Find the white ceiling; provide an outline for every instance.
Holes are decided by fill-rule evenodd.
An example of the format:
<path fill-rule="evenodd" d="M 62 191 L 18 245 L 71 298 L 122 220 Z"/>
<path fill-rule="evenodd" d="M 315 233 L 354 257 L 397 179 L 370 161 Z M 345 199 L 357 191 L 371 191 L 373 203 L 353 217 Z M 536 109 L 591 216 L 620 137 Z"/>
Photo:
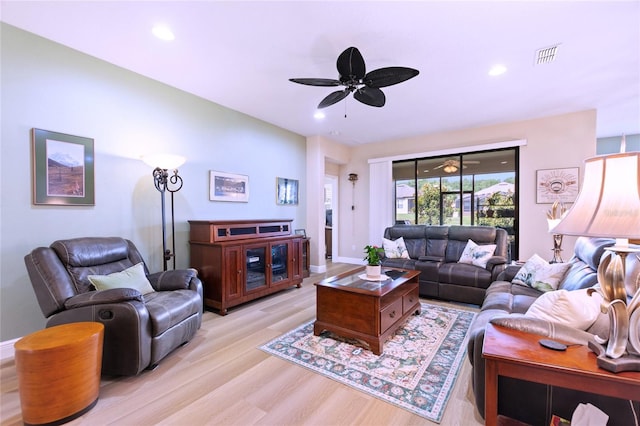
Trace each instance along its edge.
<path fill-rule="evenodd" d="M 540 2 L 504 1 L 323 2 L 225 1 L 37 1 L 2 1 L 0 19 L 7 23 L 246 114 L 305 136 L 321 135 L 340 142 L 354 145 L 559 114 L 593 108 L 598 110 L 597 137 L 640 133 L 640 1 L 552 1 Z M 388 103 L 382 108 L 369 107 L 354 100 L 352 96 L 324 110 L 327 118 L 317 122 L 312 116 L 319 101 L 336 88 L 304 86 L 287 81 L 294 77 L 337 78 L 336 58 L 347 46 L 359 47 L 369 70 L 390 66 L 404 66 L 418 69 L 420 74 L 409 81 L 383 89 Z M 534 66 L 535 50 L 560 43 L 555 63 Z M 163 42 L 151 35 L 151 26 L 162 21 L 171 27 L 177 38 L 171 42 Z M 507 73 L 498 77 L 488 77 L 489 67 L 500 62 L 508 67 Z"/>

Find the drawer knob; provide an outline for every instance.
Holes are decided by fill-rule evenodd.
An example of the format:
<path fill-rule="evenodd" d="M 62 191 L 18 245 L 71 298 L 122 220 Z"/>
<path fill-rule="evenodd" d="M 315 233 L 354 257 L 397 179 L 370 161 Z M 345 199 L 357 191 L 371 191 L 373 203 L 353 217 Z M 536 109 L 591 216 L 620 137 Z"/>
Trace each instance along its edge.
<path fill-rule="evenodd" d="M 389 315 L 390 318 L 395 318 L 396 314 L 396 313 L 395 309 L 394 311 L 392 311 Z"/>

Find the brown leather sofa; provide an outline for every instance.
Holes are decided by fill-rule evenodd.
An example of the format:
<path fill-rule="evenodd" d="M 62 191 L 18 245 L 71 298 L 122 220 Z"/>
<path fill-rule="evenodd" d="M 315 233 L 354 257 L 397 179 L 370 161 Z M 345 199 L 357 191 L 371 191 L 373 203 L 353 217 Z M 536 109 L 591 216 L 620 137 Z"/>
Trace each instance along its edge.
<path fill-rule="evenodd" d="M 91 237 L 56 241 L 49 247 L 36 248 L 25 257 L 25 264 L 41 309 L 47 320 L 46 327 L 68 323 L 86 321 L 100 322 L 105 326 L 102 373 L 108 375 L 136 375 L 146 368 L 151 368 L 177 347 L 191 340 L 201 325 L 203 308 L 202 285 L 194 269 L 168 271 L 150 274 L 142 257 L 131 241 L 115 237 Z M 154 291 L 143 296 L 139 291 L 131 288 L 114 288 L 97 291 L 88 279 L 88 275 L 106 275 L 122 271 L 141 262 L 144 266 L 144 271 Z"/>
<path fill-rule="evenodd" d="M 571 418 L 573 411 L 579 403 L 590 402 L 610 416 L 609 425 L 633 424 L 633 415 L 629 401 L 513 379 L 500 377 L 498 409 L 500 413 L 525 423 L 535 425 L 550 424 L 551 413 L 567 419 Z M 480 312 L 472 324 L 469 333 L 468 356 L 472 366 L 473 389 L 478 411 L 484 418 L 485 388 L 485 366 L 482 351 L 485 327 L 488 323 L 502 320 L 519 321 L 518 317 L 508 314 L 525 314 L 532 303 L 543 293 L 535 289 L 511 283 L 520 268 L 519 266 L 508 266 L 488 288 Z M 572 258 L 568 261 L 571 265 L 559 287 L 569 291 L 592 287 L 597 283 L 597 268 L 606 247 L 613 245 L 615 241 L 611 239 L 579 237 L 576 242 Z M 607 314 L 602 314 L 587 332 L 606 336 L 608 328 Z M 636 402 L 633 407 L 639 412 L 640 405 Z M 567 335 L 571 334 L 571 330 L 566 330 Z M 563 329 L 558 325 L 557 330 Z"/>
<path fill-rule="evenodd" d="M 504 229 L 486 226 L 444 226 L 422 225 L 396 225 L 385 229 L 384 238 L 391 240 L 403 238 L 410 258 L 384 258 L 382 262 L 383 266 L 417 270 L 421 272 L 419 279 L 419 292 L 421 296 L 480 305 L 484 299 L 486 290 L 504 269 L 508 258 L 508 235 Z M 497 244 L 494 255 L 487 263 L 486 268 L 458 262 L 469 239 L 480 245 L 487 244 Z"/>

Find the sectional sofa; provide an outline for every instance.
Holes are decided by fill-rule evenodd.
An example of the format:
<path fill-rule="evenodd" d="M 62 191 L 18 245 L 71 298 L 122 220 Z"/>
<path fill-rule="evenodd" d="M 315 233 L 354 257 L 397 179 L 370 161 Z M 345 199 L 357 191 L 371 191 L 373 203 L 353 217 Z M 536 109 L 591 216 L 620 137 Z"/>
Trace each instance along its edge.
<path fill-rule="evenodd" d="M 419 292 L 420 296 L 481 305 L 484 299 L 486 290 L 505 268 L 508 260 L 508 236 L 504 229 L 486 226 L 395 225 L 385 229 L 384 238 L 391 241 L 404 240 L 408 257 L 390 258 L 386 255 L 382 261 L 382 266 L 417 270 L 421 272 L 419 280 Z M 478 245 L 496 245 L 493 256 L 486 260 L 485 267 L 459 261 L 470 239 Z"/>
<path fill-rule="evenodd" d="M 484 417 L 485 387 L 485 370 L 482 350 L 485 326 L 490 322 L 500 325 L 513 324 L 528 320 L 523 316 L 528 310 L 545 292 L 539 289 L 513 282 L 523 265 L 508 265 L 507 232 L 499 228 L 470 226 L 396 225 L 386 229 L 383 236 L 386 240 L 397 241 L 402 237 L 407 252 L 406 257 L 383 258 L 383 266 L 420 270 L 419 289 L 420 296 L 481 305 L 481 310 L 469 330 L 468 355 L 472 368 L 473 391 L 479 413 Z M 500 389 L 499 412 L 528 424 L 548 424 L 552 413 L 569 419 L 578 403 L 589 402 L 604 411 L 610 416 L 609 425 L 633 424 L 633 410 L 640 414 L 640 403 L 623 400 L 501 377 L 499 384 Z M 605 249 L 616 242 L 612 239 L 580 237 L 576 242 L 573 255 L 557 289 L 571 291 L 589 288 L 597 284 L 597 269 Z M 495 254 L 487 262 L 485 268 L 458 262 L 469 240 L 482 244 L 496 244 Z M 607 336 L 609 320 L 606 314 L 597 314 L 597 318 L 586 332 Z M 640 273 L 640 266 L 635 262 L 634 274 Z"/>

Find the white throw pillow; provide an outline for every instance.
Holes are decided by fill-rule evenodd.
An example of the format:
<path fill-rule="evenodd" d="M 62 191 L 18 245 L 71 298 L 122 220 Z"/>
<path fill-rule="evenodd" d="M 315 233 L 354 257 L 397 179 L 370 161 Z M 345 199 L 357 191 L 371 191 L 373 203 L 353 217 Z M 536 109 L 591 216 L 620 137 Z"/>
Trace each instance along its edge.
<path fill-rule="evenodd" d="M 385 252 L 385 257 L 390 258 L 410 258 L 404 241 L 403 236 L 395 240 L 391 240 L 383 238 L 383 248 Z"/>
<path fill-rule="evenodd" d="M 148 280 L 145 274 L 143 263 L 139 263 L 120 272 L 114 273 L 107 275 L 89 275 L 88 280 L 95 286 L 97 290 L 105 290 L 115 288 L 131 288 L 137 290 L 143 295 L 155 291 Z"/>
<path fill-rule="evenodd" d="M 469 239 L 462 253 L 458 263 L 466 263 L 485 268 L 488 261 L 494 254 L 496 246 L 492 244 L 486 245 L 477 245 L 473 240 Z"/>
<path fill-rule="evenodd" d="M 559 286 L 570 267 L 570 263 L 558 263 L 550 264 L 535 253 L 520 269 L 512 281 L 513 283 L 534 288 L 544 292 L 556 290 Z"/>
<path fill-rule="evenodd" d="M 603 300 L 601 295 L 595 292 L 591 295 L 587 294 L 587 289 L 583 289 L 571 291 L 562 290 L 552 291 L 543 294 L 534 301 L 525 314 L 525 316 L 541 319 L 565 325 L 582 330 L 587 330 L 596 320 L 600 312 L 600 305 Z"/>

